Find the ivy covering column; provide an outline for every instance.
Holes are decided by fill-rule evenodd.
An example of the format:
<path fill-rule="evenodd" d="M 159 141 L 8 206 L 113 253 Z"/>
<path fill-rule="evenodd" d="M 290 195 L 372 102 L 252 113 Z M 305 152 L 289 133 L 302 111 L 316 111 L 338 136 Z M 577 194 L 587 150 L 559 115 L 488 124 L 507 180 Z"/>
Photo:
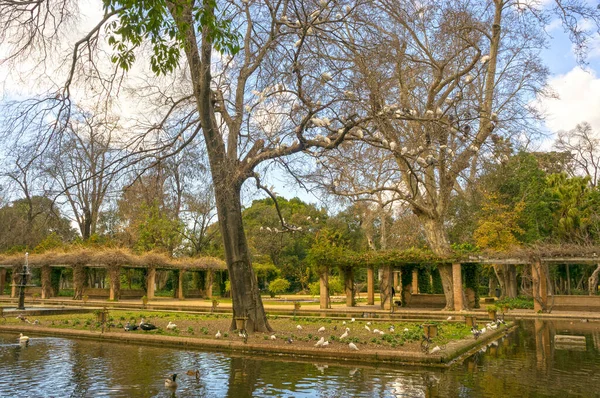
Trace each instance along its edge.
<path fill-rule="evenodd" d="M 212 269 L 207 269 L 206 271 L 205 286 L 206 296 L 208 299 L 212 299 L 213 295 L 213 281 L 214 273 Z"/>
<path fill-rule="evenodd" d="M 391 310 L 393 304 L 392 301 L 392 286 L 393 282 L 392 267 L 389 265 L 384 265 L 379 268 L 380 285 L 381 309 Z"/>
<path fill-rule="evenodd" d="M 480 264 L 463 264 L 463 270 L 465 277 L 465 293 L 467 301 L 466 304 L 468 308 L 480 308 L 479 299 L 479 288 L 480 268 Z"/>

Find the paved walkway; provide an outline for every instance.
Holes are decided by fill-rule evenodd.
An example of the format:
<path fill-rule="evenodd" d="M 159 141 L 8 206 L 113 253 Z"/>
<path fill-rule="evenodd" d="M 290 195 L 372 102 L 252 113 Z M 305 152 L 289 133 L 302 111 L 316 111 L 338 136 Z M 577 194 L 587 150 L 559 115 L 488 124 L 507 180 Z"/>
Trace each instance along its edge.
<path fill-rule="evenodd" d="M 348 307 L 343 303 L 333 303 L 331 309 L 321 310 L 317 304 L 302 303 L 301 310 L 294 311 L 294 300 L 285 301 L 274 303 L 267 298 L 263 298 L 266 312 L 284 315 L 348 317 L 379 317 L 384 317 L 410 319 L 446 319 L 450 316 L 455 317 L 467 315 L 474 315 L 479 318 L 487 317 L 485 306 L 480 309 L 464 311 L 443 311 L 439 309 L 423 308 L 397 308 L 392 312 L 380 309 L 379 305 L 368 305 L 361 303 L 354 307 Z M 38 299 L 34 301 L 27 299 L 25 304 L 26 308 L 36 307 L 93 308 L 106 307 L 113 308 L 144 309 L 140 299 L 114 301 L 100 300 L 90 300 L 86 303 L 66 298 L 58 297 L 53 299 L 43 300 Z M 204 299 L 188 299 L 182 300 L 160 297 L 149 301 L 147 308 L 151 310 L 170 310 L 177 311 L 210 312 L 213 301 Z M 574 311 L 554 311 L 549 314 L 539 314 L 531 310 L 518 309 L 509 311 L 505 316 L 509 319 L 553 319 L 588 320 L 600 320 L 600 312 Z M 0 307 L 16 307 L 17 300 L 6 296 L 0 296 Z M 218 306 L 216 311 L 222 313 L 231 313 L 232 306 L 230 302 L 222 301 Z"/>

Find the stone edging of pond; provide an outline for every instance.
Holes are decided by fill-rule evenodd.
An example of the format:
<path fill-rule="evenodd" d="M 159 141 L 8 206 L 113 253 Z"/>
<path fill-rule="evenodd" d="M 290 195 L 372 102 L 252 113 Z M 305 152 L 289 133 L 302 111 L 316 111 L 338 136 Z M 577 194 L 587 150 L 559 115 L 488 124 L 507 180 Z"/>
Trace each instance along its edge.
<path fill-rule="evenodd" d="M 449 366 L 455 359 L 468 352 L 499 338 L 512 329 L 513 324 L 509 324 L 495 331 L 489 332 L 477 340 L 468 339 L 449 343 L 445 349 L 435 354 L 424 354 L 420 352 L 404 351 L 376 350 L 364 349 L 360 351 L 329 351 L 325 349 L 307 349 L 303 347 L 287 346 L 272 346 L 260 344 L 245 344 L 240 341 L 224 341 L 149 334 L 129 334 L 106 332 L 102 333 L 83 330 L 78 330 L 38 327 L 27 325 L 0 325 L 0 332 L 25 332 L 29 334 L 78 338 L 92 340 L 134 344 L 208 350 L 215 352 L 233 352 L 245 354 L 256 354 L 264 356 L 284 356 L 325 360 L 346 361 L 357 363 L 367 363 L 397 365 L 413 365 L 439 367 Z"/>

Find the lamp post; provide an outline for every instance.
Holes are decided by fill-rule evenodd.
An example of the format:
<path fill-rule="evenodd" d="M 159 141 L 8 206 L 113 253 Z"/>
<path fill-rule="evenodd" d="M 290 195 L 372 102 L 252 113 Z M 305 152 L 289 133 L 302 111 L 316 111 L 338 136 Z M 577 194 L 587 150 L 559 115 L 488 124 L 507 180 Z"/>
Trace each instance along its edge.
<path fill-rule="evenodd" d="M 28 253 L 25 253 L 25 262 L 22 273 L 21 274 L 21 282 L 19 286 L 19 299 L 17 309 L 20 310 L 24 310 L 25 289 L 27 282 L 27 278 L 29 274 L 28 269 Z"/>

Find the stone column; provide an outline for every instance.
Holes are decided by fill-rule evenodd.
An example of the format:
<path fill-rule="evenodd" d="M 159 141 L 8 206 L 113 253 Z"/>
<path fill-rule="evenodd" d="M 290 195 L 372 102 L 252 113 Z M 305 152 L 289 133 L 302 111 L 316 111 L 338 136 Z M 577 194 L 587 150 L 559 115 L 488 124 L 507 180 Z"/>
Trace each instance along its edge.
<path fill-rule="evenodd" d="M 461 263 L 453 263 L 452 266 L 453 288 L 454 303 L 454 310 L 459 311 L 464 309 L 463 297 L 462 282 Z"/>
<path fill-rule="evenodd" d="M 412 294 L 418 294 L 418 271 L 417 269 L 413 269 L 412 272 L 412 285 L 411 283 L 412 289 Z"/>
<path fill-rule="evenodd" d="M 354 306 L 354 287 L 353 272 L 352 268 L 347 268 L 343 270 L 344 277 L 344 281 L 346 297 L 346 307 L 350 307 Z"/>
<path fill-rule="evenodd" d="M 20 284 L 20 277 L 21 267 L 19 266 L 13 266 L 12 271 L 12 279 L 11 294 L 11 298 L 16 298 L 18 293 L 17 290 L 17 285 Z"/>
<path fill-rule="evenodd" d="M 368 266 L 367 269 L 367 304 L 370 305 L 374 305 L 374 271 L 373 266 Z"/>
<path fill-rule="evenodd" d="M 384 309 L 391 310 L 393 305 L 392 300 L 392 286 L 393 282 L 392 267 L 390 266 L 381 266 L 379 270 L 380 274 L 380 286 L 381 308 Z"/>
<path fill-rule="evenodd" d="M 155 294 L 156 274 L 156 267 L 152 266 L 148 268 L 147 275 L 147 279 L 146 283 L 147 285 L 146 296 L 148 300 L 153 299 L 155 298 Z"/>
<path fill-rule="evenodd" d="M 120 280 L 121 266 L 109 266 L 108 273 L 109 271 L 109 283 L 110 287 L 109 294 L 109 300 L 114 301 L 118 301 L 120 297 Z"/>
<path fill-rule="evenodd" d="M 326 266 L 325 269 L 321 271 L 319 276 L 320 284 L 320 309 L 325 309 L 329 308 L 329 300 L 328 277 L 328 270 Z"/>
<path fill-rule="evenodd" d="M 49 265 L 44 265 L 41 269 L 41 299 L 47 299 L 52 297 L 51 274 L 51 269 Z"/>
<path fill-rule="evenodd" d="M 214 271 L 211 269 L 207 269 L 206 273 L 205 284 L 206 288 L 205 286 L 206 295 L 208 299 L 212 299 L 213 295 L 213 285 Z"/>
<path fill-rule="evenodd" d="M 73 300 L 81 300 L 84 294 L 85 276 L 85 267 L 81 264 L 75 264 L 72 269 L 73 271 L 73 281 L 74 295 Z"/>
<path fill-rule="evenodd" d="M 534 298 L 534 312 L 545 312 L 547 309 L 548 300 L 547 291 L 547 276 L 544 268 L 539 260 L 536 260 L 532 265 L 533 296 Z"/>
<path fill-rule="evenodd" d="M 184 279 L 185 271 L 186 270 L 180 269 L 178 273 L 179 277 L 178 278 L 178 292 L 177 297 L 179 300 L 183 300 L 185 298 L 184 295 L 183 283 Z"/>
<path fill-rule="evenodd" d="M 396 292 L 397 290 L 398 292 L 399 282 L 399 272 L 394 270 L 393 273 L 393 286 Z"/>
<path fill-rule="evenodd" d="M 0 295 L 3 295 L 4 293 L 5 284 L 6 280 L 6 275 L 7 271 L 5 268 L 1 268 L 0 271 Z"/>

